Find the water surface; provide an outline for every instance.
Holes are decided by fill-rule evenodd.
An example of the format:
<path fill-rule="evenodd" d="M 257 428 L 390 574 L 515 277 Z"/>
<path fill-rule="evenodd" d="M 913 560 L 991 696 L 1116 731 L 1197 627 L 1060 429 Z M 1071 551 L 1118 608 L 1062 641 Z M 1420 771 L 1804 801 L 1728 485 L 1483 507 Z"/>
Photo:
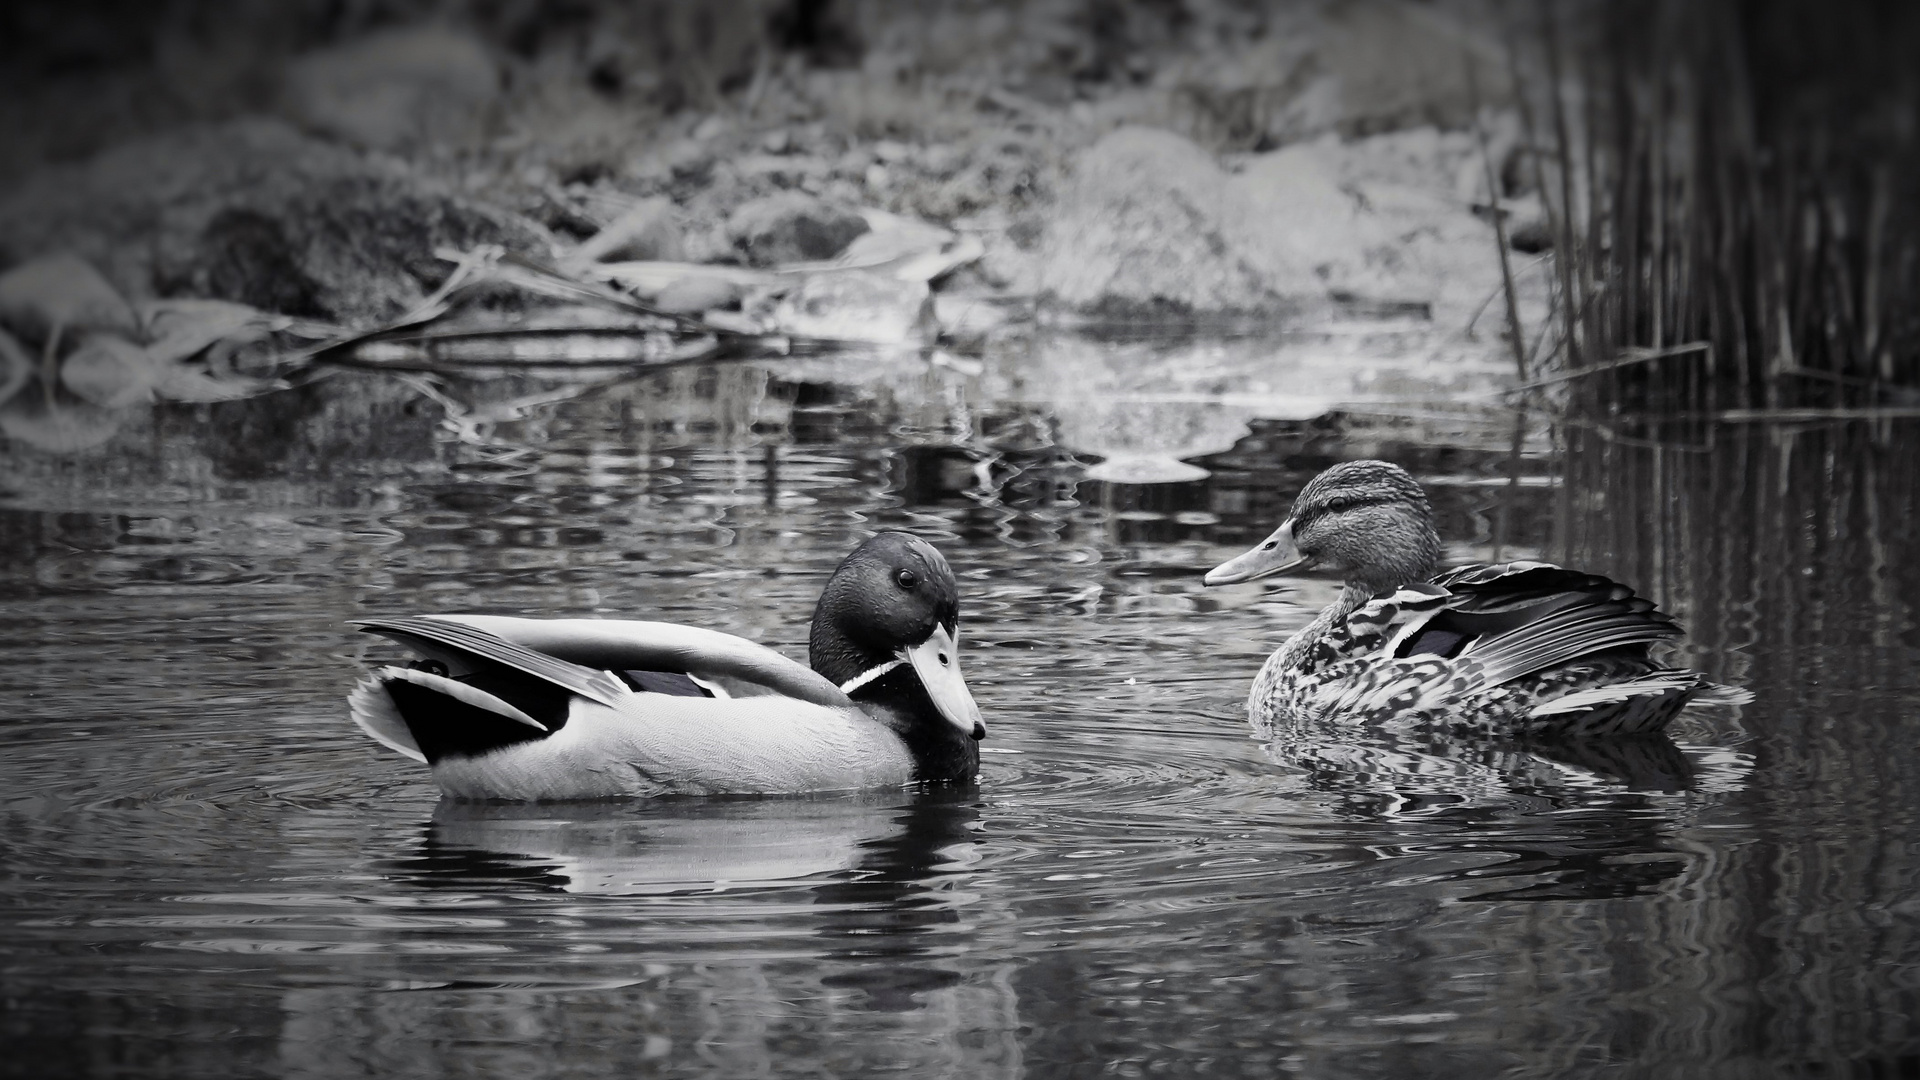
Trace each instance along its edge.
<path fill-rule="evenodd" d="M 1308 364 L 1216 378 L 1188 352 L 1181 385 L 1090 378 L 1126 349 L 1088 346 L 1064 361 L 821 360 L 562 379 L 521 372 L 478 381 L 351 372 L 253 401 L 161 409 L 130 421 L 105 451 L 66 458 L 10 447 L 0 520 L 0 1031 L 14 1075 L 1019 1076 L 1891 1076 L 1920 1072 L 1920 566 L 1913 557 L 1920 441 L 1911 423 L 1655 428 L 1409 405 L 1390 377 L 1330 389 Z M 346 720 L 345 689 L 392 646 L 345 627 L 351 618 L 433 610 L 702 622 L 804 656 L 805 621 L 824 575 L 860 539 L 881 526 L 919 531 L 945 550 L 963 581 L 965 665 L 992 732 L 977 786 L 850 796 L 514 806 L 442 803 L 420 767 L 368 741 Z M 1658 599 L 1692 629 L 1685 659 L 1757 694 L 1753 705 L 1688 713 L 1665 742 L 1547 750 L 1337 728 L 1250 739 L 1241 699 L 1263 656 L 1335 593 L 1326 580 L 1202 590 L 1200 573 L 1265 535 L 1307 476 L 1331 461 L 1366 454 L 1402 461 L 1430 486 L 1452 559 L 1546 556 L 1618 575 Z"/>

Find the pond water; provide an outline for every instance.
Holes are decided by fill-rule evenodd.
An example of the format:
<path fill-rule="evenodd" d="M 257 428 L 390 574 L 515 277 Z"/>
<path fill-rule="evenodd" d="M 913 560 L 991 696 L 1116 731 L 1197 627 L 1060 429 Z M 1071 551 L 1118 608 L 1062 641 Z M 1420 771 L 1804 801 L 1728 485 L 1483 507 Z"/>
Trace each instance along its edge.
<path fill-rule="evenodd" d="M 11 446 L 0 506 L 0 1071 L 10 1075 L 1021 1076 L 1887 1076 L 1920 1074 L 1920 488 L 1920 431 L 1910 422 L 1642 427 L 1397 404 L 1391 378 L 1300 393 L 1216 379 L 1188 355 L 1189 385 L 1115 388 L 1073 365 L 823 359 L 564 377 L 510 370 L 484 380 L 350 372 L 252 401 L 162 409 L 130 419 L 105 450 L 65 458 Z M 430 611 L 659 618 L 712 625 L 801 655 L 815 591 L 838 558 L 875 527 L 910 528 L 940 545 L 961 575 L 968 679 L 992 729 L 977 786 L 835 797 L 522 806 L 442 803 L 420 767 L 371 743 L 346 720 L 345 690 L 389 645 L 344 626 L 352 617 Z M 1756 694 L 1753 704 L 1684 714 L 1669 742 L 1546 750 L 1344 729 L 1251 739 L 1241 702 L 1261 658 L 1335 593 L 1327 580 L 1201 589 L 1200 573 L 1266 533 L 1305 478 L 1334 459 L 1371 455 L 1402 461 L 1430 486 L 1453 560 L 1540 555 L 1614 574 L 1657 598 L 1692 630 L 1685 659 Z"/>

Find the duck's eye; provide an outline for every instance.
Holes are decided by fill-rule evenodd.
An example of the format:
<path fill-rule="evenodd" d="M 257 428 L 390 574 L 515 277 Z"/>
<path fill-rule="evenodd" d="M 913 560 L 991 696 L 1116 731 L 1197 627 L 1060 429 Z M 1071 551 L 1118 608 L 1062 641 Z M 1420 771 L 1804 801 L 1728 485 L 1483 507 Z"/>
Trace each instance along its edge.
<path fill-rule="evenodd" d="M 1355 501 L 1349 497 L 1338 496 L 1328 500 L 1326 505 L 1328 510 L 1334 512 L 1345 511 L 1355 505 Z"/>
<path fill-rule="evenodd" d="M 908 569 L 901 569 L 896 572 L 895 577 L 897 584 L 903 589 L 911 590 L 918 584 L 919 578 L 914 572 Z"/>

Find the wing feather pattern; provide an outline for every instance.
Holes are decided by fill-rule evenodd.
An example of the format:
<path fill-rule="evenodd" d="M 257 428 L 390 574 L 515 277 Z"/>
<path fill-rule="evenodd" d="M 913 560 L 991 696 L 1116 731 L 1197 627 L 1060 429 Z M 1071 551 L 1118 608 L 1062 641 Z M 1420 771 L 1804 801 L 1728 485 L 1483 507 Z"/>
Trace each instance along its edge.
<path fill-rule="evenodd" d="M 551 620 L 479 615 L 432 615 L 433 624 L 463 626 L 513 643 L 553 659 L 594 669 L 677 671 L 708 680 L 740 680 L 788 697 L 836 708 L 856 707 L 848 696 L 822 675 L 770 648 L 730 634 L 672 623 L 631 620 L 570 619 Z"/>
<path fill-rule="evenodd" d="M 422 643 L 440 648 L 426 650 L 430 655 L 450 650 L 519 670 L 602 705 L 616 707 L 632 693 L 608 672 L 591 668 L 531 649 L 479 628 L 438 618 L 403 617 L 356 620 L 351 624 L 418 648 Z"/>
<path fill-rule="evenodd" d="M 1569 608 L 1475 644 L 1469 653 L 1482 667 L 1487 686 L 1494 686 L 1605 650 L 1649 643 L 1680 635 L 1677 625 L 1646 611 L 1636 611 L 1621 602 L 1611 601 L 1597 606 Z"/>

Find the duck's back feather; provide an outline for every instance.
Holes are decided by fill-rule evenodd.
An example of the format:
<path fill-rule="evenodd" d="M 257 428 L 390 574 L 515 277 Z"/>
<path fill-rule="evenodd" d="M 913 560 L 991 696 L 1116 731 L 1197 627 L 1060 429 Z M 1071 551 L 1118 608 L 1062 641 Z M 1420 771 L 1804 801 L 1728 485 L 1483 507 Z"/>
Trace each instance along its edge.
<path fill-rule="evenodd" d="M 1669 616 L 1612 579 L 1536 562 L 1469 565 L 1368 601 L 1327 629 L 1291 666 L 1264 668 L 1255 685 L 1255 712 L 1270 719 L 1289 714 L 1347 715 L 1362 719 L 1434 721 L 1449 726 L 1544 734 L 1622 734 L 1657 731 L 1702 683 L 1697 675 L 1660 668 L 1648 659 L 1647 646 L 1682 633 Z"/>
<path fill-rule="evenodd" d="M 604 705 L 612 705 L 620 701 L 627 688 L 607 670 L 598 670 L 529 648 L 491 632 L 441 618 L 403 617 L 359 620 L 351 625 L 391 638 L 447 663 L 456 670 L 498 665 Z"/>
<path fill-rule="evenodd" d="M 354 723 L 377 742 L 416 761 L 425 763 L 427 759 L 385 688 L 385 668 L 358 681 L 348 695 L 350 716 Z"/>
<path fill-rule="evenodd" d="M 733 694 L 770 693 L 832 707 L 850 707 L 850 698 L 826 677 L 770 648 L 724 632 L 672 623 L 631 620 L 563 619 L 550 620 L 478 615 L 436 615 L 431 621 L 473 628 L 558 660 L 597 670 L 637 670 L 679 672 L 726 686 Z"/>

